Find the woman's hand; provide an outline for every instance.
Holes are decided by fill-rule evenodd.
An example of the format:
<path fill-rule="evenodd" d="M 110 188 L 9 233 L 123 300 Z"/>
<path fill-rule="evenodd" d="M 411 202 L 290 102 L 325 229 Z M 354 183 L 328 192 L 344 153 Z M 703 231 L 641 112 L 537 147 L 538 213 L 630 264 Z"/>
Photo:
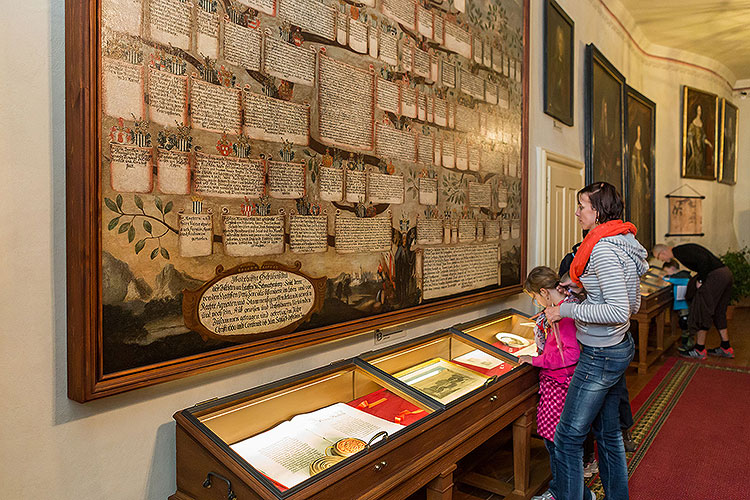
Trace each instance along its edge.
<path fill-rule="evenodd" d="M 544 311 L 546 319 L 550 323 L 554 323 L 559 322 L 562 318 L 560 314 L 560 306 L 548 306 Z"/>
<path fill-rule="evenodd" d="M 569 277 L 565 280 L 560 282 L 557 287 L 557 290 L 561 293 L 567 296 L 571 294 L 571 292 L 576 294 L 580 293 L 583 289 L 579 288 Z"/>
<path fill-rule="evenodd" d="M 518 357 L 519 361 L 519 364 L 532 364 L 532 357 L 527 355 L 523 355 Z"/>

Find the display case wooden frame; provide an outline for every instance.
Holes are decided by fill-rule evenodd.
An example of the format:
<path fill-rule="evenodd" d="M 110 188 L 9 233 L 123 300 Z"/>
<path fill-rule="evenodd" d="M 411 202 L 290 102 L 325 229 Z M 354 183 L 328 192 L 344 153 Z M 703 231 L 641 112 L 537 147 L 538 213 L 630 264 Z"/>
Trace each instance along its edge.
<path fill-rule="evenodd" d="M 239 344 L 204 353 L 112 373 L 103 372 L 102 335 L 102 203 L 100 166 L 102 110 L 101 0 L 65 0 L 66 102 L 66 194 L 67 314 L 68 398 L 83 402 L 244 362 L 250 360 L 353 335 L 389 325 L 400 324 L 459 307 L 495 300 L 517 293 L 521 290 L 520 284 L 473 293 L 467 293 L 365 318 L 287 334 L 251 343 Z M 523 3 L 522 38 L 523 42 L 521 135 L 520 156 L 522 174 L 521 187 L 521 218 L 520 275 L 525 276 L 527 244 L 528 155 L 529 29 L 529 1 Z"/>
<path fill-rule="evenodd" d="M 204 402 L 176 413 L 177 491 L 170 500 L 187 500 L 226 498 L 228 489 L 239 498 L 293 500 L 310 498 L 327 499 L 350 498 L 356 490 L 356 498 L 402 500 L 426 485 L 431 499 L 451 499 L 456 463 L 502 429 L 513 426 L 514 476 L 511 482 L 512 498 L 530 498 L 549 477 L 529 477 L 529 444 L 538 387 L 537 371 L 527 365 L 521 365 L 447 405 L 441 405 L 364 360 L 414 351 L 414 347 L 431 343 L 437 339 L 453 338 L 492 352 L 511 361 L 515 358 L 459 331 L 450 329 L 441 331 L 325 367 L 232 395 Z M 247 404 L 273 402 L 263 427 L 330 403 L 331 394 L 320 394 L 317 400 L 311 382 L 324 381 L 333 374 L 361 370 L 387 387 L 406 395 L 421 406 L 435 410 L 387 439 L 376 441 L 371 447 L 282 493 L 231 449 L 227 442 L 240 440 L 249 434 L 239 427 L 256 426 L 245 409 Z M 206 424 L 203 420 L 216 417 L 232 421 Z M 301 390 L 307 392 L 298 406 L 293 399 Z M 353 384 L 336 384 L 344 392 L 352 389 Z M 246 415 L 234 415 L 245 410 Z"/>

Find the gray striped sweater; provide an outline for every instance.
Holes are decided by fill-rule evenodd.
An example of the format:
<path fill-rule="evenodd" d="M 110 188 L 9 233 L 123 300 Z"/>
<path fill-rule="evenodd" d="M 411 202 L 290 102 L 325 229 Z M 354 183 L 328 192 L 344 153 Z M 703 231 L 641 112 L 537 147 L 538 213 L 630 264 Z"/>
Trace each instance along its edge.
<path fill-rule="evenodd" d="M 615 345 L 622 341 L 629 328 L 629 317 L 640 309 L 640 278 L 648 269 L 647 252 L 632 234 L 604 237 L 594 246 L 588 264 L 580 278 L 586 292 L 586 299 L 579 304 L 571 303 L 563 303 L 560 307 L 561 316 L 574 319 L 578 331 L 577 338 L 582 344 L 593 347 L 606 347 Z"/>

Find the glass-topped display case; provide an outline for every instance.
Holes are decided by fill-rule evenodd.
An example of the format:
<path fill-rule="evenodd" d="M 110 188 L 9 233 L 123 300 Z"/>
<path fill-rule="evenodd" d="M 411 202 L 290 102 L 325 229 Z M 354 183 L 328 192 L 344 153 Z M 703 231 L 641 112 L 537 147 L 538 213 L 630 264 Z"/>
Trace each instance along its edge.
<path fill-rule="evenodd" d="M 441 406 L 354 358 L 328 367 L 212 401 L 182 411 L 182 415 L 248 472 L 276 498 L 286 498 L 322 477 L 333 473 L 348 462 L 368 453 L 388 440 L 396 438 L 406 429 L 428 419 Z"/>
<path fill-rule="evenodd" d="M 535 356 L 537 352 L 534 336 L 534 330 L 535 322 L 528 316 L 514 309 L 510 309 L 476 320 L 455 325 L 454 329 L 488 344 L 513 356 L 517 360 L 517 356 L 526 355 Z"/>
<path fill-rule="evenodd" d="M 671 286 L 671 284 L 663 279 L 666 275 L 666 272 L 659 268 L 653 266 L 641 277 L 640 284 L 640 292 L 643 297 L 649 296 Z"/>
<path fill-rule="evenodd" d="M 377 369 L 389 374 L 399 381 L 442 405 L 450 406 L 460 401 L 476 391 L 493 383 L 518 365 L 516 358 L 484 341 L 454 330 L 445 330 L 425 337 L 361 355 L 362 359 Z"/>
<path fill-rule="evenodd" d="M 236 498 L 294 500 L 340 500 L 344 498 L 406 498 L 425 485 L 435 498 L 450 498 L 451 477 L 457 461 L 502 429 L 514 424 L 513 454 L 529 449 L 530 419 L 536 404 L 538 377 L 534 369 L 520 366 L 510 351 L 494 346 L 484 330 L 474 330 L 489 341 L 451 328 L 333 364 L 319 369 L 190 407 L 176 413 L 177 491 L 169 500 Z M 515 488 L 530 494 L 527 462 L 513 462 Z M 502 325 L 504 330 L 524 338 L 531 338 L 519 323 L 529 319 L 509 312 L 517 321 Z"/>

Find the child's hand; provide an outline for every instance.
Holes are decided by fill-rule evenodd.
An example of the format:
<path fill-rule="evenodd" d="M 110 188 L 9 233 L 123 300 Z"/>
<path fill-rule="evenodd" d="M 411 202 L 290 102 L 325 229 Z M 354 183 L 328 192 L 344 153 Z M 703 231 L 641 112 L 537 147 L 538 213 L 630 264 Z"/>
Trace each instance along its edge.
<path fill-rule="evenodd" d="M 523 355 L 518 358 L 520 364 L 532 364 L 532 357 L 527 355 Z"/>

